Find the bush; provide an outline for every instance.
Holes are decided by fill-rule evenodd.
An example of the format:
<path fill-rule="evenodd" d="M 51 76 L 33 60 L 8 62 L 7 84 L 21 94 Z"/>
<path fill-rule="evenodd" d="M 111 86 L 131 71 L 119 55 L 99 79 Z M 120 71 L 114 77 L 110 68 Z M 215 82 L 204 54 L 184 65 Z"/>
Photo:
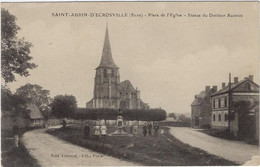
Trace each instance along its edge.
<path fill-rule="evenodd" d="M 99 120 L 103 119 L 108 120 L 115 120 L 117 116 L 123 116 L 125 120 L 130 120 L 149 121 L 161 121 L 166 119 L 166 111 L 162 109 L 151 109 L 147 110 L 141 109 L 130 109 L 126 110 L 108 109 L 94 109 L 78 108 L 77 112 L 75 114 L 74 119 L 80 119 Z"/>

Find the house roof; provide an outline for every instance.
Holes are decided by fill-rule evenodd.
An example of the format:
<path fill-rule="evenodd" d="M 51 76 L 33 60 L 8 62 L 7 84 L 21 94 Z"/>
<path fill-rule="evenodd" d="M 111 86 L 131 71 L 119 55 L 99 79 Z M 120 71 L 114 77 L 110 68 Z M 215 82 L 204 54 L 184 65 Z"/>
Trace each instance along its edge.
<path fill-rule="evenodd" d="M 244 78 L 246 79 L 241 80 L 236 83 L 231 83 L 231 87 L 230 90 L 232 91 L 233 90 L 242 84 L 247 81 L 250 82 L 255 85 L 259 87 L 259 86 L 248 78 Z M 218 91 L 212 94 L 211 96 L 215 96 L 221 94 L 223 94 L 229 92 L 229 86 L 228 85 L 224 87 Z"/>
<path fill-rule="evenodd" d="M 105 39 L 104 42 L 102 56 L 100 63 L 100 64 L 97 68 L 103 67 L 108 68 L 117 68 L 118 70 L 118 66 L 115 64 L 113 59 L 112 56 L 111 48 L 110 43 L 108 31 L 108 27 L 106 27 Z"/>
<path fill-rule="evenodd" d="M 30 112 L 29 113 L 30 118 L 33 119 L 43 119 L 44 118 L 39 109 L 35 104 L 29 103 L 28 105 L 27 103 L 27 108 Z"/>
<path fill-rule="evenodd" d="M 135 90 L 135 89 L 129 80 L 126 80 L 120 83 L 120 88 L 124 90 L 136 91 Z"/>
<path fill-rule="evenodd" d="M 211 89 L 209 89 L 209 91 L 205 91 L 205 90 L 200 92 L 199 94 L 195 95 L 195 98 L 191 105 L 191 106 L 198 105 L 200 104 L 207 95 L 209 93 Z"/>

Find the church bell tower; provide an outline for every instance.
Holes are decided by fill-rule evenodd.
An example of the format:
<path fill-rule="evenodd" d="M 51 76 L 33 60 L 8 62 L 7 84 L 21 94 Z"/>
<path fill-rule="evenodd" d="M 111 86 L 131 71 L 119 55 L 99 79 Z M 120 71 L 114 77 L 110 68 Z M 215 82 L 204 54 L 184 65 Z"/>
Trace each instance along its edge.
<path fill-rule="evenodd" d="M 106 26 L 105 38 L 104 42 L 102 55 L 101 60 L 99 65 L 96 69 L 95 82 L 93 96 L 93 108 L 118 108 L 119 98 L 118 88 L 120 83 L 119 67 L 115 64 L 112 55 L 110 43 L 108 30 L 108 26 Z"/>

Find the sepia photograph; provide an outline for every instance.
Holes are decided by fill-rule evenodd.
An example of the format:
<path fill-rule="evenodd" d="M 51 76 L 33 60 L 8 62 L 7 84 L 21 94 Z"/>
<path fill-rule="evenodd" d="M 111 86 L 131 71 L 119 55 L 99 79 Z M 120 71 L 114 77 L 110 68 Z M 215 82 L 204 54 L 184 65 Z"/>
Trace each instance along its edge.
<path fill-rule="evenodd" d="M 7 167 L 120 166 L 260 166 L 259 143 L 259 63 L 260 43 L 259 2 L 223 1 L 190 1 L 180 2 L 166 1 L 162 2 L 152 1 L 105 2 L 97 1 L 43 2 L 1 2 L 1 166 Z"/>

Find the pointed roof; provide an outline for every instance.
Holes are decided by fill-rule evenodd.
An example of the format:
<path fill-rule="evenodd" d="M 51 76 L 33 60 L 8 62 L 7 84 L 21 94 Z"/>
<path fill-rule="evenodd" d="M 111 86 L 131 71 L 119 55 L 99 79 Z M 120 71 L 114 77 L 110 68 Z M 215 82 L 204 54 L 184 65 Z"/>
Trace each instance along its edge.
<path fill-rule="evenodd" d="M 231 88 L 230 90 L 232 91 L 239 86 L 245 82 L 249 82 L 251 83 L 257 87 L 259 87 L 259 85 L 252 81 L 248 78 L 244 78 L 246 79 L 241 80 L 236 83 L 231 83 Z M 229 91 L 229 87 L 228 85 L 226 86 L 220 90 L 216 92 L 211 95 L 212 97 L 218 95 L 226 93 L 230 92 Z"/>
<path fill-rule="evenodd" d="M 208 90 L 204 90 L 200 92 L 200 93 L 195 95 L 195 98 L 191 105 L 192 106 L 200 105 L 205 98 L 210 94 L 210 96 L 212 92 L 212 94 L 217 91 L 213 88 L 215 87 L 212 88 Z"/>
<path fill-rule="evenodd" d="M 124 80 L 126 81 L 122 81 L 120 84 L 120 85 L 119 89 L 122 90 L 126 90 L 135 91 L 135 89 L 129 80 Z"/>
<path fill-rule="evenodd" d="M 27 104 L 27 108 L 29 111 L 29 115 L 31 119 L 43 119 L 44 118 L 39 109 L 35 104 L 29 103 Z"/>
<path fill-rule="evenodd" d="M 108 26 L 106 24 L 106 30 L 104 43 L 103 48 L 102 56 L 100 64 L 97 68 L 103 67 L 114 68 L 118 68 L 118 67 L 114 62 L 112 56 L 110 43 L 108 30 Z"/>

